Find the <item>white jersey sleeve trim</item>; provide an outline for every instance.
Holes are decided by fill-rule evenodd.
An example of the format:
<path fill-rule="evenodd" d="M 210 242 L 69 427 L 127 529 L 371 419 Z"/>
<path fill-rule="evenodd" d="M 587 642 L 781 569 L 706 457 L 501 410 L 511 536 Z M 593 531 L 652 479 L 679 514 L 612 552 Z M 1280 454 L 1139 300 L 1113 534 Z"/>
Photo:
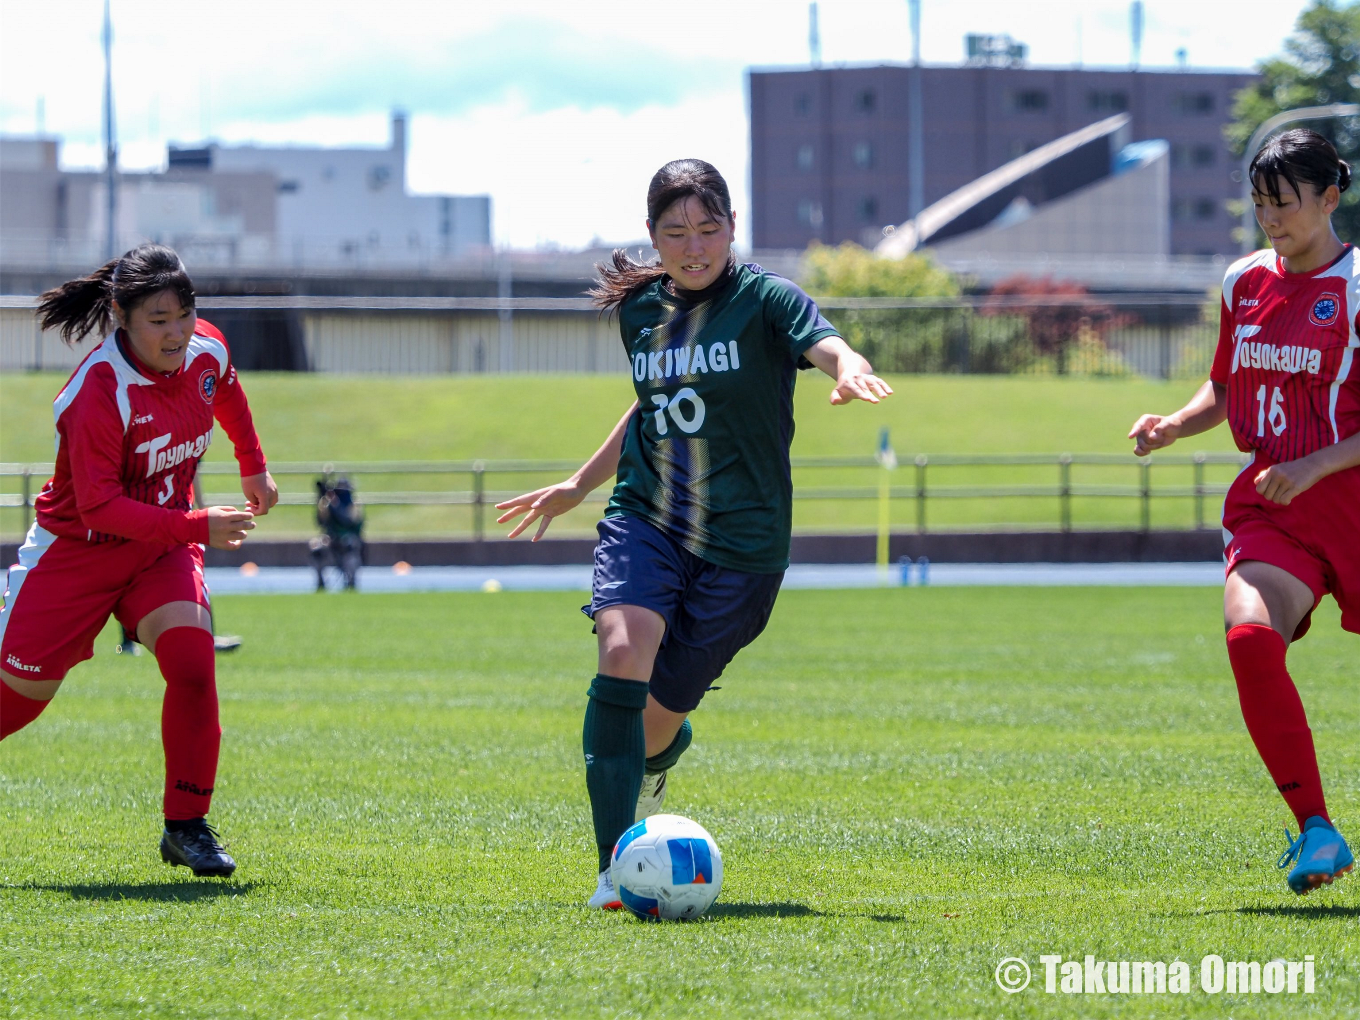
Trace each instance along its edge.
<path fill-rule="evenodd" d="M 215 338 L 195 333 L 188 346 L 186 364 L 192 361 L 198 355 L 204 353 L 211 354 L 219 364 L 219 375 L 225 377 L 228 370 L 229 360 L 229 355 L 225 344 Z"/>
<path fill-rule="evenodd" d="M 1225 273 L 1222 288 L 1222 300 L 1224 305 L 1231 313 L 1233 309 L 1232 296 L 1236 283 L 1248 270 L 1257 266 L 1264 266 L 1269 267 L 1275 256 L 1273 249 L 1267 248 L 1252 253 L 1231 264 Z"/>
<path fill-rule="evenodd" d="M 1356 250 L 1352 248 L 1337 264 L 1320 275 L 1326 277 L 1338 277 L 1345 280 L 1348 339 L 1336 376 L 1329 389 L 1329 422 L 1333 436 L 1333 443 L 1339 442 L 1339 432 L 1336 420 L 1336 411 L 1340 390 L 1350 376 L 1356 350 L 1360 345 L 1360 338 L 1357 334 L 1356 323 L 1357 313 L 1360 309 L 1360 280 L 1357 276 Z"/>

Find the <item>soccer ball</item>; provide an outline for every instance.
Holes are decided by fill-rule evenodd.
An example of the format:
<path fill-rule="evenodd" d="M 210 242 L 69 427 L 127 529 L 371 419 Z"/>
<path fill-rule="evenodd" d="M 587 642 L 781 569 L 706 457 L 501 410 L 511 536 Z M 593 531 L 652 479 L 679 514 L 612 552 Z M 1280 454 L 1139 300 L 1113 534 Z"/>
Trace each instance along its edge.
<path fill-rule="evenodd" d="M 613 851 L 611 873 L 616 892 L 624 906 L 641 919 L 694 919 L 703 914 L 717 898 L 721 887 L 723 872 L 721 853 L 710 834 L 696 822 L 678 815 L 658 814 L 646 818 L 629 828 L 619 839 Z"/>

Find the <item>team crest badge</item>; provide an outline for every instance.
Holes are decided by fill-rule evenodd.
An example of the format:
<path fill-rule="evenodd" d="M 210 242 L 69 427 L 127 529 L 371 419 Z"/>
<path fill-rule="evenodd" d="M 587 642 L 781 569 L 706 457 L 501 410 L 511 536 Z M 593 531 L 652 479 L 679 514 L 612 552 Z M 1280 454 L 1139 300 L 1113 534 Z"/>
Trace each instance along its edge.
<path fill-rule="evenodd" d="M 217 375 L 211 370 L 205 370 L 200 376 L 198 382 L 198 386 L 201 396 L 206 403 L 212 404 L 214 399 L 217 386 Z"/>
<path fill-rule="evenodd" d="M 1332 324 L 1336 320 L 1339 310 L 1339 298 L 1334 293 L 1325 293 L 1316 300 L 1311 308 L 1309 318 L 1314 325 L 1325 326 Z"/>

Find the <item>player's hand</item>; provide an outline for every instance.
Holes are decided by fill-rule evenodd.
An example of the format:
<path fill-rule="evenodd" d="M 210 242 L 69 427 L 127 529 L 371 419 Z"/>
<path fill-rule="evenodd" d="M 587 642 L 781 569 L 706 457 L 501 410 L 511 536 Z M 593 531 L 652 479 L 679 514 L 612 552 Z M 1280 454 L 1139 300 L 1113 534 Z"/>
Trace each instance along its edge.
<path fill-rule="evenodd" d="M 881 378 L 869 373 L 854 371 L 849 371 L 838 378 L 829 398 L 832 405 L 843 405 L 857 399 L 876 404 L 883 398 L 893 393 L 891 387 Z"/>
<path fill-rule="evenodd" d="M 514 527 L 507 537 L 511 539 L 518 537 L 537 519 L 541 522 L 531 541 L 535 542 L 542 538 L 553 518 L 565 514 L 580 504 L 588 493 L 571 480 L 527 493 L 495 505 L 496 509 L 507 511 L 497 519 L 497 523 L 505 523 L 525 513 L 525 518 Z"/>
<path fill-rule="evenodd" d="M 1135 454 L 1140 457 L 1147 455 L 1155 450 L 1164 448 L 1175 442 L 1180 433 L 1180 424 L 1171 417 L 1152 414 L 1146 414 L 1138 418 L 1127 437 L 1135 440 Z"/>
<path fill-rule="evenodd" d="M 253 521 L 254 514 L 249 510 L 240 510 L 230 506 L 215 506 L 208 508 L 209 546 L 216 549 L 233 550 L 240 548 L 250 530 L 255 528 Z"/>
<path fill-rule="evenodd" d="M 1310 488 L 1323 476 L 1310 461 L 1308 457 L 1270 466 L 1259 472 L 1255 477 L 1254 481 L 1257 492 L 1265 498 L 1280 505 L 1289 505 L 1293 498 Z"/>
<path fill-rule="evenodd" d="M 271 475 L 268 471 L 255 475 L 243 477 L 241 483 L 243 493 L 246 498 L 248 509 L 256 516 L 263 516 L 277 504 L 279 497 L 278 488 Z"/>

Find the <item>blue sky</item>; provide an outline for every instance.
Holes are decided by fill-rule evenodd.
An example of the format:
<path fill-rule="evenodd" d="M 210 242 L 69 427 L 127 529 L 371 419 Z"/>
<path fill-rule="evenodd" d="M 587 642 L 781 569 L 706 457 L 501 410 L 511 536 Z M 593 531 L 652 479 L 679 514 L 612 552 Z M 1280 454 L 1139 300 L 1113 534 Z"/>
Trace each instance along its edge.
<path fill-rule="evenodd" d="M 640 237 L 646 180 L 659 164 L 682 155 L 707 157 L 729 177 L 740 216 L 747 203 L 747 131 L 743 84 L 746 67 L 802 64 L 808 60 L 807 0 L 691 0 L 683 6 L 588 0 L 478 2 L 398 0 L 239 0 L 229 3 L 112 0 L 115 23 L 115 90 L 124 167 L 161 166 L 167 142 L 223 141 L 337 145 L 386 143 L 390 108 L 401 105 L 411 114 L 409 185 L 419 192 L 491 193 L 497 241 L 518 246 L 580 246 L 597 237 L 612 243 Z M 69 166 L 99 165 L 101 0 L 0 0 L 0 132 L 32 133 L 41 99 L 46 130 L 65 138 L 64 161 Z M 1031 64 L 1113 66 L 1129 63 L 1129 4 L 1099 0 L 923 0 L 923 58 L 932 63 L 957 63 L 967 31 L 1007 32 L 1030 46 Z M 1169 66 L 1182 46 L 1195 66 L 1246 67 L 1278 51 L 1304 2 L 1292 0 L 1145 0 L 1144 65 Z M 911 53 L 906 0 L 822 0 L 819 9 L 824 63 L 906 61 Z"/>

